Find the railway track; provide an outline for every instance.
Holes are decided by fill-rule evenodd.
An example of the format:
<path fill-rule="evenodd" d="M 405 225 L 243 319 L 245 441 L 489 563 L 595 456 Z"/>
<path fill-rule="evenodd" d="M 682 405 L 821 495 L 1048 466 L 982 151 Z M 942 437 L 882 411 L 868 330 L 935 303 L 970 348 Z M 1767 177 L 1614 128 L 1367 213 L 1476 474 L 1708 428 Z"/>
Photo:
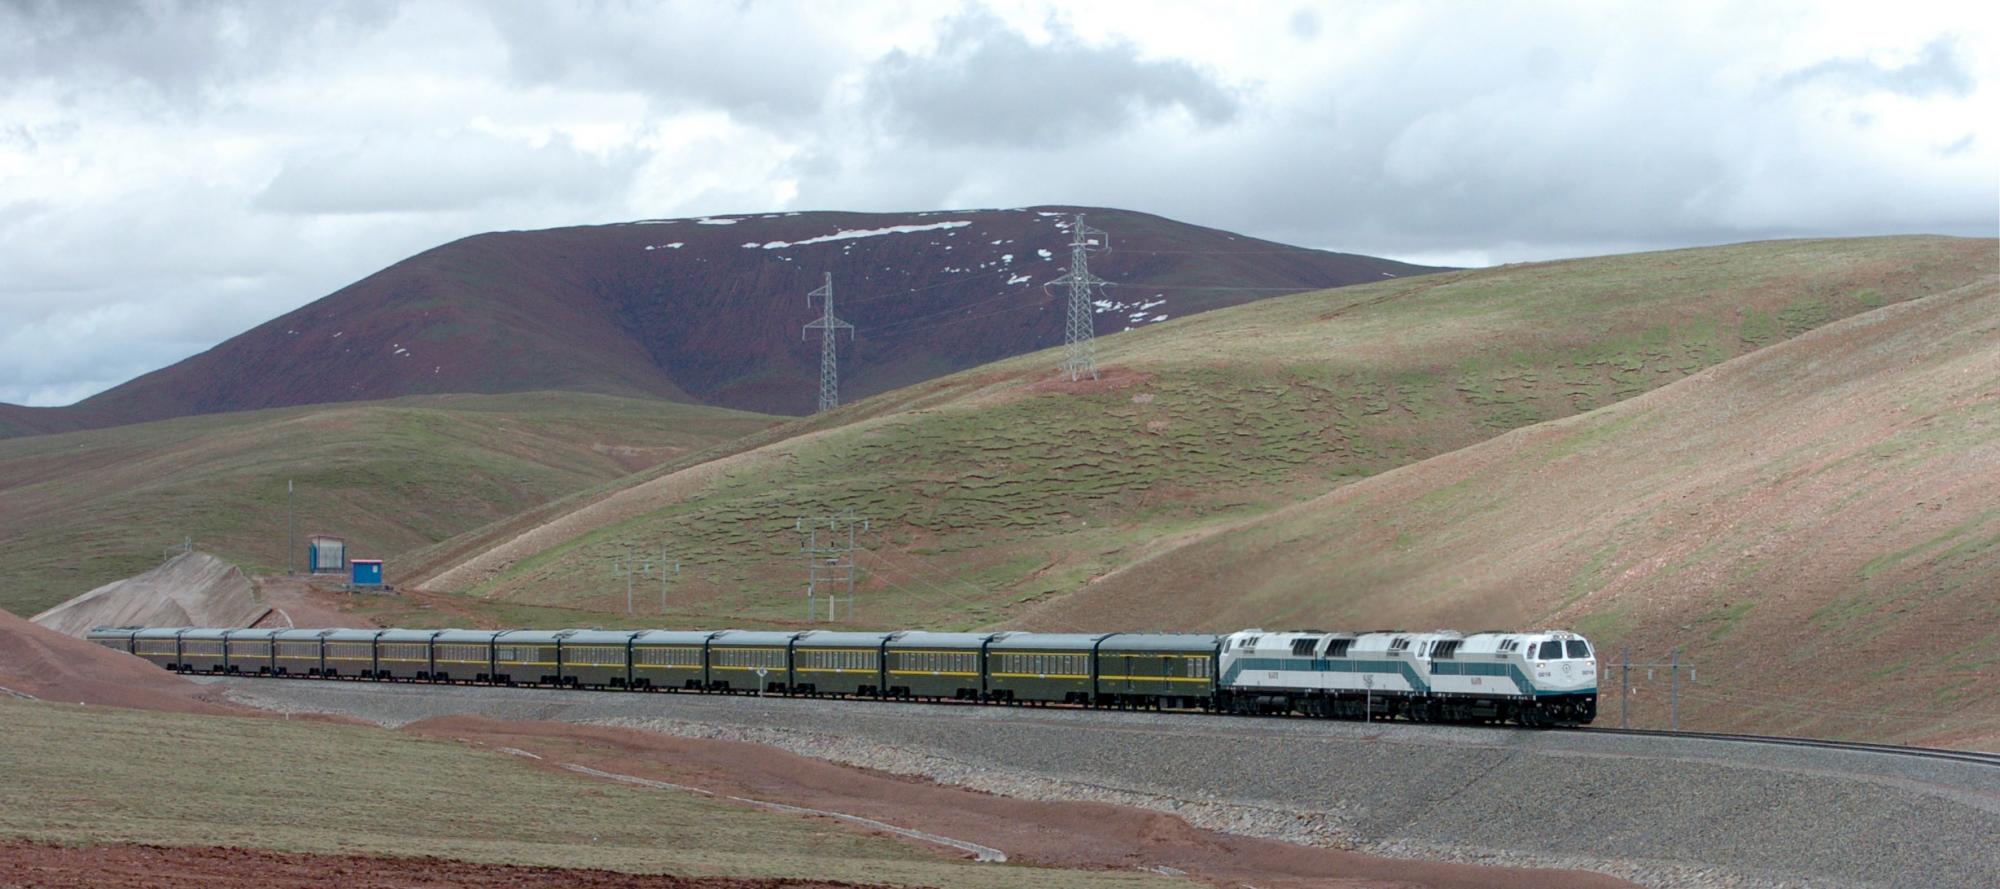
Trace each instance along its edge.
<path fill-rule="evenodd" d="M 2000 753 L 1805 738 L 1709 732 L 1606 728 L 1579 726 L 1552 729 L 1558 731 L 1593 734 L 1661 738 L 1681 738 L 1732 742 L 1770 746 L 1802 747 L 1861 752 L 1968 763 L 2000 769 Z"/>

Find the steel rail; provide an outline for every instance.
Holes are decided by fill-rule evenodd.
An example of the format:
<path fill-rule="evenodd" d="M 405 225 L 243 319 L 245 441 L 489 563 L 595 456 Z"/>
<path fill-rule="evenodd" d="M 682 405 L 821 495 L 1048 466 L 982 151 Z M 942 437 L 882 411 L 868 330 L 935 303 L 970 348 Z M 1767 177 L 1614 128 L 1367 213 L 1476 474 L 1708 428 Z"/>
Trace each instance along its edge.
<path fill-rule="evenodd" d="M 1718 741 L 1775 746 L 1803 747 L 1953 761 L 2000 768 L 2000 754 L 1977 751 L 1784 736 L 1771 736 L 1716 732 L 1605 728 L 1586 726 L 1563 726 L 1551 730 L 1589 734 Z"/>

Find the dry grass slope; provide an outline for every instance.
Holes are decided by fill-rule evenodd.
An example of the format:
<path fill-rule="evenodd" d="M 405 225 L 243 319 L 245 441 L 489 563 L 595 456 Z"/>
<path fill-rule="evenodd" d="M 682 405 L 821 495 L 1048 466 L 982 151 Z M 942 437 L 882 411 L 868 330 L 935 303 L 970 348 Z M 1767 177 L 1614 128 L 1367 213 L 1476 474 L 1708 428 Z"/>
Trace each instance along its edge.
<path fill-rule="evenodd" d="M 786 428 L 787 437 L 712 463 L 609 492 L 539 525 L 508 524 L 448 544 L 467 557 L 432 574 L 431 587 L 488 597 L 513 618 L 553 623 L 620 623 L 623 584 L 605 572 L 610 557 L 670 544 L 690 569 L 676 585 L 673 622 L 709 625 L 795 623 L 801 603 L 793 517 L 851 509 L 873 520 L 861 622 L 874 625 L 977 626 L 1040 613 L 1043 626 L 1082 625 L 1037 608 L 1161 552 L 1365 479 L 1519 429 L 1614 404 L 1845 317 L 1962 288 L 1993 273 L 1993 242 L 1940 238 L 1881 238 L 1761 243 L 1441 274 L 1262 301 L 1099 340 L 1105 379 L 1081 386 L 1053 382 L 1049 353 L 1025 356 L 892 392 Z M 1153 627 L 1205 624 L 1205 614 L 1131 602 Z"/>
<path fill-rule="evenodd" d="M 1655 660 L 1677 646 L 1703 671 L 1681 705 L 1684 725 L 2000 747 L 2000 406 L 2000 277 L 1991 274 L 1963 288 L 1842 321 L 1611 407 L 1518 431 L 1355 484 L 1120 572 L 1028 621 L 1136 628 L 1164 610 L 1191 626 L 1575 626 L 1612 651 L 1626 645 Z M 1657 681 L 1638 700 L 1640 718 L 1657 722 L 1665 702 Z"/>
<path fill-rule="evenodd" d="M 437 396 L 205 416 L 58 435 L 0 440 L 0 608 L 27 615 L 108 582 L 143 572 L 159 564 L 163 548 L 191 536 L 199 547 L 258 573 L 286 567 L 286 481 L 296 479 L 299 534 L 323 530 L 349 537 L 352 555 L 390 558 L 549 501 L 762 429 L 775 420 L 760 415 L 649 400 L 566 393 L 531 393 L 505 396 Z"/>
<path fill-rule="evenodd" d="M 476 862 L 749 877 L 807 878 L 915 886 L 976 887 L 1036 886 L 1133 887 L 1165 883 L 1152 875 L 1055 870 L 946 860 L 926 850 L 818 821 L 757 811 L 678 792 L 630 787 L 576 777 L 505 755 L 368 727 L 286 722 L 264 717 L 202 717 L 0 700 L 0 718 L 9 728 L 0 752 L 0 836 L 70 843 L 132 842 L 184 846 L 247 846 L 286 851 L 439 857 Z"/>

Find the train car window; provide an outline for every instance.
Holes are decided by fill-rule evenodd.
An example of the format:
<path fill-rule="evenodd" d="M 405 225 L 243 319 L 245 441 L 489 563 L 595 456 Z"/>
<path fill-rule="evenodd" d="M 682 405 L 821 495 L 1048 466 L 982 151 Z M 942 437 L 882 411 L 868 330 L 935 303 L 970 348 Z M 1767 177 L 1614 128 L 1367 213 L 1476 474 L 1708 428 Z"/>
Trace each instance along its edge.
<path fill-rule="evenodd" d="M 1353 640 L 1349 639 L 1336 639 L 1329 644 L 1329 648 L 1325 657 L 1332 658 L 1342 658 L 1346 657 Z"/>
<path fill-rule="evenodd" d="M 1581 640 L 1570 640 L 1566 643 L 1568 656 L 1573 659 L 1584 659 L 1590 656 L 1586 643 Z"/>
<path fill-rule="evenodd" d="M 1308 657 L 1312 655 L 1317 644 L 1317 640 L 1312 638 L 1301 638 L 1292 640 L 1291 647 L 1292 655 L 1296 657 Z"/>
<path fill-rule="evenodd" d="M 1445 640 L 1435 643 L 1431 653 L 1432 659 L 1452 659 L 1461 643 L 1461 640 Z"/>
<path fill-rule="evenodd" d="M 1561 641 L 1550 640 L 1541 644 L 1539 659 L 1544 660 L 1554 660 L 1563 658 Z"/>

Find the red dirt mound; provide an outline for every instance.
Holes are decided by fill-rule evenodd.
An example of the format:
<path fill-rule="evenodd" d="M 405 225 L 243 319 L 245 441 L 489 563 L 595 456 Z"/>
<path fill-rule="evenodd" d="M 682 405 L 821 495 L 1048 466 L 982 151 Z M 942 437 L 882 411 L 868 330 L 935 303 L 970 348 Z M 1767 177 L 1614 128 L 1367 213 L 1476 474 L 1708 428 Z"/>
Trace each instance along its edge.
<path fill-rule="evenodd" d="M 801 880 L 769 880 L 629 874 L 600 870 L 476 864 L 436 858 L 400 858 L 272 852 L 222 847 L 165 847 L 141 845 L 74 847 L 22 842 L 0 843 L 0 887 L 46 887 L 60 889 L 120 886 L 135 889 L 319 889 L 332 883 L 370 889 L 430 889 L 434 887 L 505 887 L 509 889 L 814 889 L 838 889 L 856 884 Z"/>
<path fill-rule="evenodd" d="M 55 702 L 78 703 L 165 711 L 219 714 L 252 712 L 226 703 L 217 695 L 131 655 L 51 631 L 12 614 L 0 610 L 0 687 L 17 694 Z"/>

